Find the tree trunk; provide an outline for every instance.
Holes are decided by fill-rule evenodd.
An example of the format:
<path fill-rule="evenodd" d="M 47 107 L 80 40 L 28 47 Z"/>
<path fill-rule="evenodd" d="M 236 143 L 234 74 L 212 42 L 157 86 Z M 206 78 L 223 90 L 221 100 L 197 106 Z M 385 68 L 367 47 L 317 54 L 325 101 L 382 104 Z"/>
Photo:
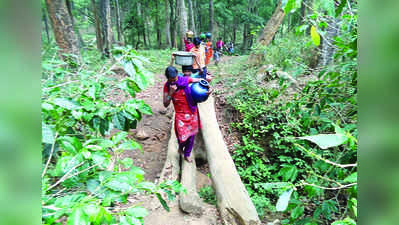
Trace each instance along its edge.
<path fill-rule="evenodd" d="M 338 20 L 335 18 L 330 18 L 332 19 L 328 19 L 327 23 L 326 34 L 322 36 L 321 41 L 321 56 L 319 60 L 318 66 L 321 67 L 328 65 L 333 59 L 333 57 L 335 53 L 335 49 L 333 45 L 335 37 L 338 35 L 339 28 L 338 24 Z"/>
<path fill-rule="evenodd" d="M 245 52 L 247 50 L 248 46 L 248 24 L 246 23 L 244 24 L 243 35 L 243 39 L 242 50 Z"/>
<path fill-rule="evenodd" d="M 96 33 L 97 49 L 101 52 L 103 52 L 103 41 L 101 27 L 101 23 L 100 18 L 98 12 L 98 8 L 96 4 L 95 0 L 91 0 L 92 8 L 93 8 L 93 12 L 95 19 Z"/>
<path fill-rule="evenodd" d="M 103 36 L 104 50 L 103 49 L 104 56 L 109 57 L 111 56 L 111 53 L 113 37 L 111 21 L 110 1 L 111 0 L 101 0 L 101 4 L 102 32 Z"/>
<path fill-rule="evenodd" d="M 179 15 L 180 27 L 180 32 L 179 36 L 180 42 L 180 50 L 183 51 L 184 51 L 185 47 L 184 42 L 185 33 L 187 30 L 187 11 L 185 5 L 184 0 L 178 0 Z"/>
<path fill-rule="evenodd" d="M 47 16 L 44 8 L 42 8 L 43 20 L 45 27 L 46 34 L 48 42 L 48 43 L 50 42 L 50 38 L 48 24 Z"/>
<path fill-rule="evenodd" d="M 223 39 L 226 43 L 227 40 L 226 39 L 226 20 L 224 17 L 223 22 Z"/>
<path fill-rule="evenodd" d="M 123 42 L 123 37 L 121 31 L 121 24 L 120 13 L 119 0 L 113 0 L 115 1 L 116 15 L 116 24 L 118 37 L 117 38 L 118 42 Z"/>
<path fill-rule="evenodd" d="M 196 29 L 194 19 L 195 17 L 193 7 L 192 0 L 188 0 L 189 13 L 190 21 L 190 30 L 193 31 L 194 35 L 196 35 Z"/>
<path fill-rule="evenodd" d="M 79 61 L 80 55 L 79 43 L 72 25 L 71 17 L 70 17 L 64 0 L 46 0 L 46 5 L 56 41 L 59 48 L 60 57 L 64 60 L 68 60 L 72 58 L 62 55 L 65 54 L 72 54 L 78 57 L 76 61 Z"/>
<path fill-rule="evenodd" d="M 225 143 L 217 121 L 214 106 L 214 99 L 211 95 L 206 102 L 200 104 L 198 107 L 199 112 L 201 116 L 202 129 L 201 130 L 207 154 L 209 168 L 212 180 L 216 191 L 217 203 L 223 224 L 236 225 L 260 225 L 260 221 L 257 212 L 239 175 Z"/>
<path fill-rule="evenodd" d="M 214 15 L 213 0 L 209 0 L 209 31 L 212 35 L 213 34 L 214 24 Z"/>
<path fill-rule="evenodd" d="M 198 20 L 198 32 L 197 36 L 202 29 L 202 23 L 201 19 L 202 21 L 201 12 L 201 5 L 198 0 L 196 0 L 196 5 Z"/>
<path fill-rule="evenodd" d="M 278 30 L 283 21 L 285 15 L 284 11 L 281 6 L 282 6 L 282 2 L 280 1 L 275 10 L 272 16 L 268 21 L 261 35 L 257 40 L 260 44 L 265 46 L 269 44 Z"/>
<path fill-rule="evenodd" d="M 166 45 L 167 47 L 171 47 L 171 43 L 170 26 L 170 22 L 169 5 L 169 0 L 165 0 L 164 3 L 165 1 L 165 35 Z"/>
<path fill-rule="evenodd" d="M 171 16 L 171 38 L 172 48 L 175 48 L 176 46 L 176 32 L 177 27 L 176 24 L 176 15 L 175 17 L 176 12 L 175 11 L 174 0 L 170 0 Z"/>
<path fill-rule="evenodd" d="M 68 0 L 66 0 L 66 4 L 69 16 L 70 16 L 72 24 L 73 27 L 75 32 L 77 35 L 79 42 L 79 48 L 80 48 L 84 46 L 84 42 L 80 33 L 79 28 L 75 25 L 74 18 L 72 12 L 72 1 Z"/>
<path fill-rule="evenodd" d="M 147 12 L 147 11 L 149 7 L 148 5 L 148 1 L 145 1 L 145 5 L 144 6 L 146 7 L 142 7 L 143 12 L 142 13 L 142 14 L 144 18 L 144 35 L 146 35 L 147 45 L 145 45 L 151 47 L 150 34 L 149 36 L 150 32 L 149 23 Z"/>
<path fill-rule="evenodd" d="M 156 7 L 155 23 L 157 35 L 157 40 L 158 48 L 161 48 L 162 43 L 161 42 L 161 33 L 159 21 L 159 12 L 158 1 L 155 1 Z"/>

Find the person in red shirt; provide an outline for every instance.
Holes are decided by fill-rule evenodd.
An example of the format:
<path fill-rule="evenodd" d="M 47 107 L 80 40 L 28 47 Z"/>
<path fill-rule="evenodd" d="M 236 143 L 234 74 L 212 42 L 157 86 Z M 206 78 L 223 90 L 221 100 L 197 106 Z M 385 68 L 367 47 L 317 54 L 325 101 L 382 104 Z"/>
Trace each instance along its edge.
<path fill-rule="evenodd" d="M 178 70 L 172 66 L 168 66 L 165 71 L 165 75 L 168 81 L 164 84 L 163 93 L 163 104 L 167 108 L 172 100 L 175 112 L 175 132 L 179 146 L 179 152 L 184 154 L 184 159 L 189 162 L 192 162 L 190 155 L 194 145 L 195 136 L 201 127 L 200 118 L 197 107 L 197 105 L 192 98 L 189 83 L 199 82 L 200 78 L 192 78 L 188 76 L 178 76 Z M 208 95 L 212 92 L 211 91 L 208 91 Z"/>

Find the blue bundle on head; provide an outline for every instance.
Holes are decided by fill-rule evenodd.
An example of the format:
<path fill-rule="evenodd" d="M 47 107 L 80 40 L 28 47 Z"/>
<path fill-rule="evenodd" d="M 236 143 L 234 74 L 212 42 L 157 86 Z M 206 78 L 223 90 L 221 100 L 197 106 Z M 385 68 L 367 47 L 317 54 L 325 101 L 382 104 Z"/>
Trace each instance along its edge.
<path fill-rule="evenodd" d="M 165 71 L 165 75 L 168 79 L 170 78 L 174 78 L 178 75 L 178 71 L 175 67 L 171 66 L 168 66 Z"/>
<path fill-rule="evenodd" d="M 193 41 L 194 45 L 200 45 L 201 43 L 201 42 L 200 38 L 196 37 L 195 37 Z"/>

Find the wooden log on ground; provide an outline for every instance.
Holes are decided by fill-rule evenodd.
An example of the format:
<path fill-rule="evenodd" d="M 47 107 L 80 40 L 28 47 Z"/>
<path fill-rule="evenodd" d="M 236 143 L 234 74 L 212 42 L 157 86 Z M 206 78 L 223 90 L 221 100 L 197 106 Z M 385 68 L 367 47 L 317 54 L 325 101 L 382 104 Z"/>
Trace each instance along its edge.
<path fill-rule="evenodd" d="M 170 137 L 168 144 L 167 159 L 166 157 L 165 163 L 160 175 L 159 182 L 157 183 L 159 183 L 166 180 L 178 180 L 179 176 L 180 166 L 179 160 L 180 162 L 180 155 L 178 152 L 178 145 L 174 129 L 174 115 L 172 118 L 171 134 Z"/>
<path fill-rule="evenodd" d="M 233 161 L 224 142 L 222 134 L 219 129 L 214 107 L 214 99 L 211 95 L 206 102 L 199 104 L 199 112 L 201 117 L 202 127 L 202 133 L 207 153 L 208 163 L 213 183 L 216 190 L 216 194 L 218 203 L 218 207 L 224 224 L 231 225 L 259 225 L 260 221 L 255 208 L 237 172 Z"/>
<path fill-rule="evenodd" d="M 197 192 L 196 187 L 196 173 L 195 154 L 193 150 L 190 157 L 193 161 L 189 164 L 186 160 L 182 160 L 183 162 L 182 168 L 181 183 L 184 188 L 186 188 L 186 193 L 181 193 L 179 199 L 180 209 L 185 212 L 199 216 L 203 214 L 205 207 Z"/>
<path fill-rule="evenodd" d="M 194 143 L 193 152 L 195 152 L 195 160 L 205 162 L 207 162 L 207 157 L 204 143 L 202 135 L 202 133 L 200 132 L 196 135 Z"/>

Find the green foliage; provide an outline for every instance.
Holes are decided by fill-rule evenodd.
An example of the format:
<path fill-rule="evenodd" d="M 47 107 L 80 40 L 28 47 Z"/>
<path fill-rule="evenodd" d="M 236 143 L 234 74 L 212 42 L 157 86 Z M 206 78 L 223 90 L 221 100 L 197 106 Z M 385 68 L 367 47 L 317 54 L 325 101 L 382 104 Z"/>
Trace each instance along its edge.
<path fill-rule="evenodd" d="M 294 76 L 294 77 L 301 74 L 308 73 L 316 65 L 317 55 L 317 51 L 316 47 L 311 44 L 312 42 L 311 38 L 300 35 L 295 35 L 291 33 L 281 38 L 274 40 L 274 44 L 265 47 L 263 46 L 258 46 L 254 50 L 255 54 L 263 56 L 263 62 L 266 64 L 270 64 L 274 65 L 276 70 L 282 70 L 288 72 Z"/>
<path fill-rule="evenodd" d="M 212 186 L 204 186 L 206 187 L 202 187 L 198 193 L 199 195 L 203 200 L 205 202 L 209 204 L 216 205 L 217 203 L 216 194 Z"/>
<path fill-rule="evenodd" d="M 225 80 L 225 88 L 235 91 L 227 97 L 227 101 L 237 113 L 232 126 L 242 134 L 241 144 L 236 146 L 233 156 L 237 169 L 260 215 L 264 215 L 266 211 L 282 211 L 290 216 L 282 222 L 286 224 L 330 224 L 334 221 L 338 224 L 349 224 L 356 218 L 357 198 L 357 169 L 355 163 L 357 159 L 357 74 L 357 28 L 354 16 L 341 24 L 342 34 L 335 38 L 334 46 L 337 50 L 331 65 L 321 68 L 315 68 L 318 56 L 317 48 L 311 43 L 325 35 L 322 23 L 327 15 L 335 15 L 335 11 L 329 11 L 327 2 L 309 23 L 297 29 L 298 34 L 288 34 L 281 38 L 276 38 L 273 44 L 265 48 L 256 48 L 255 53 L 263 53 L 263 64 L 271 64 L 275 67 L 262 82 L 257 79 L 258 65 L 244 65 L 239 62 L 240 68 L 235 65 L 226 72 L 233 74 L 235 80 Z M 299 80 L 311 73 L 315 78 L 308 81 L 299 93 L 290 92 L 285 80 L 277 78 L 276 70 L 287 71 Z M 313 25 L 318 33 L 308 35 L 305 31 Z M 280 83 L 277 87 L 270 88 L 264 80 Z M 349 17 L 348 8 L 342 9 L 342 18 Z M 344 222 L 338 219 L 347 217 Z M 237 70 L 242 72 L 238 73 L 229 70 Z M 262 200 L 267 205 L 262 205 Z"/>
<path fill-rule="evenodd" d="M 173 200 L 177 194 L 184 190 L 177 181 L 168 181 L 158 185 L 144 180 L 144 172 L 141 168 L 134 166 L 134 160 L 130 158 L 122 158 L 123 151 L 141 150 L 141 145 L 127 135 L 130 128 L 134 128 L 141 119 L 143 114 L 152 114 L 151 108 L 142 100 L 133 99 L 134 95 L 152 83 L 153 75 L 142 65 L 148 61 L 129 47 L 113 49 L 116 63 L 124 67 L 130 77 L 122 79 L 122 86 L 107 76 L 112 75 L 111 66 L 107 61 L 98 73 L 89 56 L 80 68 L 71 68 L 57 60 L 45 58 L 44 63 L 42 111 L 43 143 L 43 164 L 46 171 L 43 171 L 42 190 L 43 222 L 47 224 L 56 224 L 59 219 L 65 216 L 68 224 L 143 224 L 143 218 L 149 213 L 140 206 L 135 206 L 126 210 L 115 212 L 112 208 L 117 204 L 127 203 L 127 197 L 131 194 L 143 193 L 156 195 L 167 210 L 167 203 L 160 193 L 166 193 L 169 200 Z M 109 93 L 118 89 L 127 99 L 120 101 L 113 101 Z M 110 130 L 117 130 L 112 136 Z"/>

